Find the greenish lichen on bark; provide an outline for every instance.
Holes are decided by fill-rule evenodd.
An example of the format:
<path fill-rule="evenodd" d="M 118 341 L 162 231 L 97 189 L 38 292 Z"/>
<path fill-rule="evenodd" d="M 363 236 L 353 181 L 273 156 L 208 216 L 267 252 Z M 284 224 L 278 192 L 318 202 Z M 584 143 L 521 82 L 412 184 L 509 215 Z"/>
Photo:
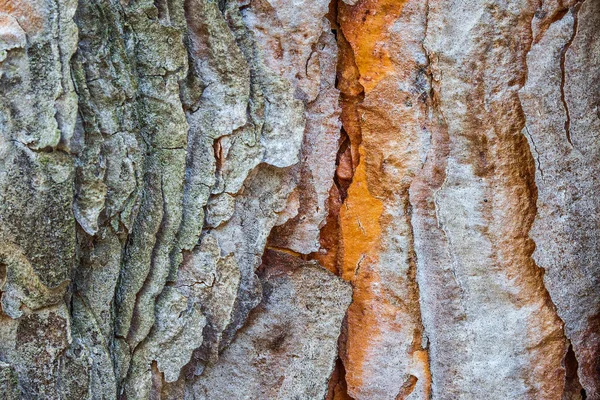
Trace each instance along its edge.
<path fill-rule="evenodd" d="M 42 1 L 0 4 L 2 56 L 2 137 L 0 260 L 3 267 L 0 359 L 3 363 L 5 394 L 14 389 L 14 376 L 25 398 L 148 398 L 160 391 L 192 384 L 207 364 L 213 365 L 262 298 L 262 287 L 256 274 L 271 228 L 286 221 L 295 211 L 288 198 L 298 184 L 301 145 L 304 137 L 307 103 L 316 101 L 321 81 L 333 85 L 335 47 L 321 54 L 326 63 L 321 69 L 314 47 L 330 34 L 326 20 L 327 2 L 311 5 L 302 21 L 293 21 L 300 6 L 280 5 L 288 14 L 282 22 L 267 4 L 208 0 Z M 293 24 L 293 38 L 284 37 Z M 274 40 L 280 43 L 276 50 L 269 45 Z M 330 101 L 333 116 L 338 106 Z"/>

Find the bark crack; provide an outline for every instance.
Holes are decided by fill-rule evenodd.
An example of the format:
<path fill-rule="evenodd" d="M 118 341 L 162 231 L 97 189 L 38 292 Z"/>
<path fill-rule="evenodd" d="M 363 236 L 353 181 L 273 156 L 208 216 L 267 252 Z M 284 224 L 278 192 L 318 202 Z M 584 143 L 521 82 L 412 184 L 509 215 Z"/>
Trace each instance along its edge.
<path fill-rule="evenodd" d="M 536 166 L 541 176 L 542 180 L 544 180 L 544 175 L 543 171 L 541 167 L 540 158 L 540 154 L 534 141 L 532 136 L 529 131 L 527 124 L 525 124 L 525 130 L 532 144 L 533 149 L 535 154 L 536 162 Z"/>
<path fill-rule="evenodd" d="M 571 135 L 571 117 L 565 93 L 566 75 L 565 65 L 566 61 L 566 54 L 574 40 L 577 34 L 578 28 L 578 14 L 581 6 L 584 0 L 575 4 L 570 10 L 573 17 L 573 30 L 571 36 L 562 49 L 560 55 L 561 84 L 560 82 L 561 101 L 566 114 L 566 118 L 564 124 L 564 128 L 567 140 L 571 147 L 574 147 Z"/>

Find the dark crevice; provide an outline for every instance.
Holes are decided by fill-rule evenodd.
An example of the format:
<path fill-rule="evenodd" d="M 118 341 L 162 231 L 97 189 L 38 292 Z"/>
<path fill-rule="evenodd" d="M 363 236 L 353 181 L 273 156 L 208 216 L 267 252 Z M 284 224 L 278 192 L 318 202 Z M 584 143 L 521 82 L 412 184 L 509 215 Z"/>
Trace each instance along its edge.
<path fill-rule="evenodd" d="M 565 384 L 562 397 L 562 400 L 586 399 L 588 397 L 579 380 L 578 371 L 579 365 L 571 343 L 569 346 L 563 361 L 563 366 L 565 370 Z"/>
<path fill-rule="evenodd" d="M 341 202 L 343 203 L 346 199 L 348 195 L 348 190 L 352 181 L 352 177 L 342 176 L 339 172 L 341 163 L 347 162 L 348 154 L 351 150 L 351 145 L 350 140 L 346 132 L 342 126 L 340 134 L 340 143 L 336 157 L 336 172 L 333 178 L 334 184 L 336 185 L 340 195 Z"/>
<path fill-rule="evenodd" d="M 7 272 L 7 267 L 4 263 L 0 262 L 0 315 L 4 315 L 3 308 L 1 304 L 3 294 L 2 290 L 4 286 L 6 278 Z"/>
<path fill-rule="evenodd" d="M 164 23 L 168 22 L 169 17 L 169 13 L 168 6 L 165 0 L 154 0 L 154 5 L 157 10 L 159 20 Z"/>
<path fill-rule="evenodd" d="M 573 28 L 571 36 L 561 51 L 560 58 L 561 82 L 560 87 L 561 95 L 561 99 L 566 115 L 566 119 L 564 124 L 564 128 L 567 140 L 572 147 L 574 147 L 571 136 L 571 120 L 570 113 L 565 94 L 566 74 L 565 66 L 566 58 L 566 54 L 574 40 L 577 34 L 578 28 L 578 13 L 583 1 L 580 1 L 569 10 L 573 17 Z"/>
<path fill-rule="evenodd" d="M 356 168 L 360 162 L 358 148 L 361 141 L 360 132 L 355 132 L 352 138 L 343 123 L 349 118 L 348 114 L 356 113 L 358 105 L 363 102 L 365 93 L 359 80 L 360 76 L 358 72 L 349 79 L 343 73 L 350 68 L 358 71 L 354 58 L 354 53 L 346 39 L 339 23 L 339 10 L 341 0 L 331 0 L 327 17 L 330 21 L 338 49 L 338 57 L 336 69 L 335 86 L 340 92 L 339 102 L 342 109 L 342 124 L 339 135 L 339 145 L 336 157 L 336 166 L 333 178 L 333 186 L 330 192 L 330 208 L 327 223 L 321 230 L 322 249 L 334 252 L 334 263 L 340 264 L 337 256 L 340 228 L 338 219 L 339 209 L 344 204 L 348 196 L 348 190 L 352 182 Z M 341 334 L 338 343 L 339 356 L 337 357 L 335 367 L 329 379 L 327 400 L 354 400 L 349 394 L 346 379 L 346 372 L 342 357 L 345 346 L 345 335 Z M 327 236 L 332 236 L 333 244 L 323 240 Z M 347 328 L 347 317 L 343 323 L 342 332 Z M 358 94 L 352 91 L 357 87 L 361 89 Z M 333 248 L 327 248 L 327 245 L 333 245 Z M 357 269 L 361 266 L 359 261 Z M 339 264 L 337 268 L 340 275 Z M 338 209 L 332 210 L 333 206 Z"/>
<path fill-rule="evenodd" d="M 328 389 L 328 393 L 325 400 L 354 400 L 347 392 L 347 384 L 345 378 L 346 371 L 342 361 L 339 357 L 336 361 L 334 369 L 331 376 L 329 380 Z"/>
<path fill-rule="evenodd" d="M 0 290 L 3 288 L 7 274 L 7 267 L 4 263 L 0 262 Z"/>

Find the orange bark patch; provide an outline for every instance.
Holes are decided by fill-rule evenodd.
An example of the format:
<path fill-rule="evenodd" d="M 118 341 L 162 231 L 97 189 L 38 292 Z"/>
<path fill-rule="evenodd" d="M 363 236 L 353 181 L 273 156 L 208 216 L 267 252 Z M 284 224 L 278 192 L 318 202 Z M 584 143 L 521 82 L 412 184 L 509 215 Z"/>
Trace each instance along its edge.
<path fill-rule="evenodd" d="M 44 26 L 45 18 L 41 9 L 41 5 L 32 5 L 32 0 L 0 0 L 0 12 L 9 14 L 16 18 L 19 24 L 27 34 L 34 34 L 42 30 Z"/>
<path fill-rule="evenodd" d="M 340 149 L 336 179 L 341 183 L 353 179 L 339 213 L 337 236 L 333 231 L 334 222 L 326 237 L 339 237 L 337 252 L 337 268 L 342 278 L 351 282 L 354 288 L 353 301 L 348 310 L 346 329 L 341 341 L 340 354 L 345 371 L 345 384 L 332 385 L 330 394 L 366 398 L 390 389 L 402 399 L 411 394 L 426 397 L 431 389 L 427 350 L 421 348 L 421 325 L 419 313 L 418 296 L 413 269 L 393 283 L 382 281 L 380 257 L 390 243 L 380 238 L 390 224 L 398 224 L 397 214 L 385 211 L 401 205 L 400 200 L 408 198 L 408 187 L 414 173 L 420 169 L 418 132 L 426 123 L 422 116 L 427 115 L 424 102 L 416 91 L 400 91 L 399 87 L 413 85 L 421 60 L 412 53 L 414 39 L 402 37 L 391 29 L 395 22 L 411 20 L 425 10 L 403 0 L 363 0 L 353 7 L 338 2 L 338 21 L 342 32 L 338 35 L 339 57 L 337 76 L 341 97 L 343 131 L 348 136 L 349 148 Z M 408 375 L 406 382 L 394 382 L 384 389 L 378 386 L 382 380 L 381 373 L 391 369 L 375 365 L 384 359 L 385 348 L 404 330 L 408 333 L 397 345 L 406 349 L 403 373 L 386 378 L 396 381 Z M 408 306 L 400 305 L 390 293 L 395 293 L 393 288 L 399 288 L 398 294 Z M 396 351 L 390 358 L 392 363 L 404 356 L 395 349 L 390 349 Z M 327 250 L 335 248 L 322 237 L 322 244 L 327 244 Z M 328 263 L 336 256 L 328 251 Z M 410 332 L 417 331 L 414 341 Z M 411 236 L 407 228 L 402 234 Z"/>
<path fill-rule="evenodd" d="M 405 0 L 363 0 L 353 7 L 340 3 L 339 14 L 339 22 L 345 37 L 353 48 L 355 56 L 356 64 L 360 72 L 360 82 L 367 93 L 376 86 L 380 80 L 394 70 L 386 45 L 389 38 L 388 31 L 389 27 L 396 21 L 402 10 Z"/>
<path fill-rule="evenodd" d="M 379 218 L 384 210 L 381 201 L 371 195 L 368 187 L 365 163 L 361 161 L 356 170 L 352 183 L 348 191 L 348 197 L 340 211 L 340 217 L 342 241 L 341 277 L 351 282 L 361 267 L 377 261 L 377 246 L 379 242 L 381 232 L 379 222 Z M 361 147 L 360 154 L 362 160 L 364 156 L 364 151 Z"/>
<path fill-rule="evenodd" d="M 345 355 L 346 379 L 349 387 L 357 387 L 361 385 L 362 373 L 362 365 L 365 361 L 370 342 L 375 340 L 380 332 L 380 319 L 375 311 L 377 282 L 380 280 L 375 267 L 378 261 L 379 243 L 381 232 L 379 219 L 383 211 L 383 204 L 370 193 L 367 182 L 365 163 L 361 161 L 358 166 L 352 183 L 348 191 L 348 197 L 340 211 L 340 229 L 341 233 L 340 250 L 340 270 L 342 278 L 351 282 L 354 287 L 353 301 L 348 311 L 348 328 L 347 351 Z M 361 147 L 361 160 L 365 160 L 364 155 Z"/>
<path fill-rule="evenodd" d="M 422 371 L 422 375 L 418 378 L 423 387 L 422 391 L 428 399 L 430 397 L 431 389 L 431 375 L 429 363 L 429 357 L 428 350 L 420 349 L 422 350 L 417 350 L 412 353 L 413 366 L 413 370 L 418 371 Z"/>

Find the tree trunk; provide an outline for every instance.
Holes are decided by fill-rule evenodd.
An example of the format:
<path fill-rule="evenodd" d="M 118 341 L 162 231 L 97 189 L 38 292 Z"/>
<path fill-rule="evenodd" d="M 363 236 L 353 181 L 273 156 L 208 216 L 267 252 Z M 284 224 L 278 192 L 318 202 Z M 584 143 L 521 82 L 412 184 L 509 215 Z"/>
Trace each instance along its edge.
<path fill-rule="evenodd" d="M 468 2 L 417 0 L 127 0 L 0 0 L 0 397 L 4 399 L 382 399 L 600 399 L 600 0 L 473 0 Z"/>

